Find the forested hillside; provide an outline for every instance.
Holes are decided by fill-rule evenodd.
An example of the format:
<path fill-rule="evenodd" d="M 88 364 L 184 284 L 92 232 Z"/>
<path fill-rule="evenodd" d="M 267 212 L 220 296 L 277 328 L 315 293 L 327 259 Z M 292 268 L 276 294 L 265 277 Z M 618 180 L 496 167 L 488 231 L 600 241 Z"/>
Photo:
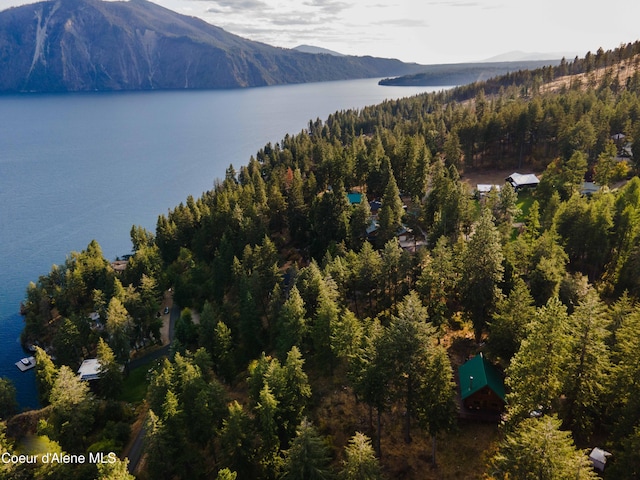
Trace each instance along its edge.
<path fill-rule="evenodd" d="M 55 359 L 39 348 L 37 374 L 44 409 L 33 430 L 64 452 L 122 451 L 135 414 L 146 420 L 145 457 L 139 478 L 297 479 L 308 478 L 595 478 L 585 450 L 598 445 L 612 453 L 603 476 L 614 479 L 635 478 L 640 474 L 640 305 L 640 183 L 636 152 L 640 152 L 640 73 L 613 83 L 623 64 L 615 62 L 591 85 L 580 81 L 550 92 L 520 83 L 468 87 L 396 101 L 311 121 L 301 132 L 266 146 L 237 171 L 232 165 L 211 191 L 159 217 L 155 234 L 132 227 L 133 254 L 124 272 L 116 274 L 95 242 L 29 286 L 24 305 L 26 343 L 37 340 Z M 182 310 L 169 357 L 149 372 L 145 400 L 134 414 L 122 401 L 117 364 L 127 360 L 133 349 L 160 337 L 156 312 L 168 288 Z M 457 398 L 457 366 L 479 352 L 506 375 L 506 404 L 502 419 L 487 423 L 467 419 Z M 516 191 L 508 183 L 480 198 L 459 177 L 475 171 L 506 168 L 521 172 L 543 172 L 537 189 Z M 92 392 L 75 385 L 68 371 L 96 353 L 103 361 L 102 378 Z M 7 479 L 45 470 L 49 478 L 68 478 L 68 466 L 0 465 Z M 87 317 L 94 311 L 104 320 L 104 330 L 89 328 Z M 94 465 L 76 469 L 74 478 L 97 478 Z M 585 178 L 601 188 L 589 196 L 582 192 Z M 2 449 L 17 449 L 10 436 L 0 438 Z"/>

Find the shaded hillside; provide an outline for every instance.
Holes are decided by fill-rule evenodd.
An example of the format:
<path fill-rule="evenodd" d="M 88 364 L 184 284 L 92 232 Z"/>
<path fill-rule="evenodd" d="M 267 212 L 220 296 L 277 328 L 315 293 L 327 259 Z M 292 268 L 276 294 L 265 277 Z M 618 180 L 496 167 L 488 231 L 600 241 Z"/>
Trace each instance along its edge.
<path fill-rule="evenodd" d="M 311 54 L 279 48 L 241 38 L 196 18 L 183 16 L 144 0 L 134 0 L 127 2 L 104 2 L 97 0 L 59 0 L 13 8 L 0 13 L 0 91 L 69 91 L 228 88 L 372 77 L 415 72 L 418 66 L 405 64 L 397 60 L 368 57 L 341 57 Z"/>

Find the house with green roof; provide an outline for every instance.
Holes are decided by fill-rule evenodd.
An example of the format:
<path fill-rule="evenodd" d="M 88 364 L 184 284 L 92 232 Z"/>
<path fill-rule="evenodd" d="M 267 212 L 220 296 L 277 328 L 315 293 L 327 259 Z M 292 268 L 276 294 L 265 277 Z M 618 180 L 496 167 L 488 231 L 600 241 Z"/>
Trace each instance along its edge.
<path fill-rule="evenodd" d="M 503 410 L 505 403 L 505 390 L 503 378 L 499 371 L 489 362 L 480 354 L 472 358 L 459 367 L 459 379 L 461 396 L 464 407 L 470 410 L 477 410 L 499 412 Z"/>

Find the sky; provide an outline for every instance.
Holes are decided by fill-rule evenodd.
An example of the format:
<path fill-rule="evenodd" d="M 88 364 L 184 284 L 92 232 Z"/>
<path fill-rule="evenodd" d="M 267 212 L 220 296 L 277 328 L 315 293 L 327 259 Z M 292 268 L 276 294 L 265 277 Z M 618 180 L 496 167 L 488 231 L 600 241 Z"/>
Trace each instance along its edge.
<path fill-rule="evenodd" d="M 425 64 L 450 63 L 481 61 L 512 51 L 537 52 L 554 54 L 552 58 L 582 56 L 588 51 L 595 52 L 600 46 L 606 50 L 640 39 L 636 19 L 640 17 L 640 2 L 633 0 L 612 0 L 596 4 L 572 0 L 404 0 L 152 0 L 158 4 L 182 14 L 195 16 L 243 37 L 281 47 L 292 48 L 301 44 L 312 45 L 351 55 L 369 55 Z M 0 0 L 0 9 L 26 2 L 19 0 Z"/>

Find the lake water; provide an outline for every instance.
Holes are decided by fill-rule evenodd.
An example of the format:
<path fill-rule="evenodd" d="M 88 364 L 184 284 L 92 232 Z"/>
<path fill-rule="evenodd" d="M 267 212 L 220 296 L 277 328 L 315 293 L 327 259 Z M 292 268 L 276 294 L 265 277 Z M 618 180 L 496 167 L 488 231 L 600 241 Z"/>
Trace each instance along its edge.
<path fill-rule="evenodd" d="M 376 79 L 358 80 L 233 90 L 33 95 L 0 97 L 0 376 L 10 378 L 17 387 L 19 404 L 25 408 L 37 407 L 34 370 L 21 374 L 13 364 L 25 355 L 18 341 L 23 323 L 18 311 L 28 283 L 49 272 L 52 264 L 62 264 L 69 252 L 83 250 L 95 238 L 109 260 L 131 251 L 129 232 L 133 223 L 154 231 L 157 217 L 184 200 L 190 194 L 196 197 L 211 189 L 215 178 L 221 178 L 229 164 L 239 167 L 268 142 L 277 143 L 287 133 L 298 134 L 314 118 L 324 119 L 335 111 L 377 104 L 388 98 L 398 98 L 448 87 L 380 87 Z"/>

